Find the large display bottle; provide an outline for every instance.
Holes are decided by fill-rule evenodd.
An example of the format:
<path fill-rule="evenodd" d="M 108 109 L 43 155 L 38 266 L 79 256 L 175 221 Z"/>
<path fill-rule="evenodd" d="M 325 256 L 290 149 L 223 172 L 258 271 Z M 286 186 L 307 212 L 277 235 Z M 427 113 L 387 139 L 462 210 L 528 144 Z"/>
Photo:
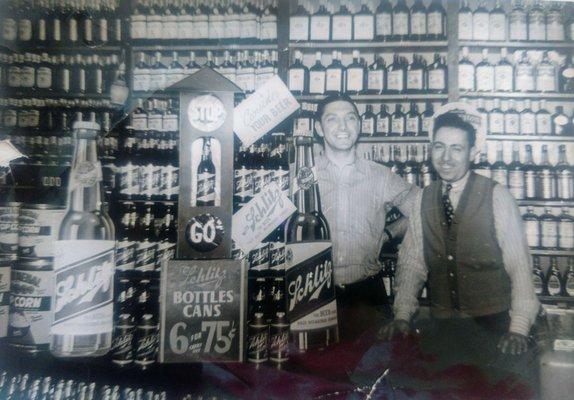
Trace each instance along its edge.
<path fill-rule="evenodd" d="M 67 357 L 100 356 L 106 354 L 111 348 L 113 324 L 113 294 L 115 235 L 113 223 L 104 208 L 102 185 L 102 168 L 97 155 L 97 134 L 100 128 L 97 123 L 78 121 L 74 125 L 75 148 L 71 168 L 68 190 L 67 211 L 61 225 L 58 240 L 55 245 L 55 282 L 54 319 L 51 334 L 51 352 L 57 357 Z"/>
<path fill-rule="evenodd" d="M 296 136 L 296 177 L 293 189 L 293 200 L 298 209 L 290 218 L 285 226 L 286 253 L 290 255 L 286 270 L 287 296 L 287 305 L 294 342 L 298 349 L 303 351 L 309 348 L 324 347 L 338 340 L 337 307 L 335 297 L 334 274 L 333 268 L 329 226 L 322 212 L 316 172 L 314 167 L 313 140 L 312 136 Z"/>

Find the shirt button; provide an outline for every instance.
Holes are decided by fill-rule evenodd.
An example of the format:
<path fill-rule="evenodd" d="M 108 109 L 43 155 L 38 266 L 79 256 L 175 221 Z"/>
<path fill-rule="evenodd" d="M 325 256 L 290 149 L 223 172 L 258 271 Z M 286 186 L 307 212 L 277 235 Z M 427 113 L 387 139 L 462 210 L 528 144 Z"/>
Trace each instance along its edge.
<path fill-rule="evenodd" d="M 450 262 L 451 261 L 454 259 L 452 255 L 448 255 L 447 258 Z"/>

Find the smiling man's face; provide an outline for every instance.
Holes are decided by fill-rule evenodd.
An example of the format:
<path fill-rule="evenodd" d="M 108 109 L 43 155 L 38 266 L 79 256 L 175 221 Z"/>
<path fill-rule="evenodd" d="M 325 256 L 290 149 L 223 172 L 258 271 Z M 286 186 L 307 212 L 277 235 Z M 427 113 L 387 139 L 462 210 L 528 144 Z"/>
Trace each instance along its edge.
<path fill-rule="evenodd" d="M 431 149 L 431 156 L 433 165 L 442 180 L 452 183 L 457 181 L 464 177 L 469 169 L 472 161 L 476 153 L 475 147 L 471 147 L 468 138 L 467 132 L 459 128 L 446 126 L 439 129 L 435 134 Z"/>
<path fill-rule="evenodd" d="M 342 100 L 330 103 L 326 106 L 320 122 L 316 122 L 316 129 L 319 135 L 323 137 L 325 141 L 325 145 L 336 151 L 347 151 L 353 148 L 358 138 L 360 131 L 360 118 L 353 105 L 346 101 Z"/>

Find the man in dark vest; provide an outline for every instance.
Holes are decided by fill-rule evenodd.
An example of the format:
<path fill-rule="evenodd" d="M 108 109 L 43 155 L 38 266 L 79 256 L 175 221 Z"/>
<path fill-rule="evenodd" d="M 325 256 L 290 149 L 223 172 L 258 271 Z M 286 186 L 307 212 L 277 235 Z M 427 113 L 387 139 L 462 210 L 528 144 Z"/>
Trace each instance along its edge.
<path fill-rule="evenodd" d="M 472 172 L 469 167 L 477 154 L 476 129 L 471 116 L 460 110 L 452 110 L 437 117 L 434 122 L 431 149 L 432 163 L 440 178 L 421 192 L 415 201 L 414 209 L 410 216 L 408 230 L 400 250 L 396 275 L 396 295 L 394 305 L 394 321 L 379 331 L 382 337 L 389 339 L 397 335 L 411 333 L 411 320 L 418 306 L 418 295 L 427 281 L 430 300 L 431 319 L 420 336 L 428 338 L 427 348 L 438 354 L 443 366 L 461 362 L 510 370 L 520 355 L 528 351 L 528 336 L 540 308 L 532 282 L 532 262 L 528 246 L 523 232 L 521 215 L 514 199 L 506 189 L 492 180 Z"/>

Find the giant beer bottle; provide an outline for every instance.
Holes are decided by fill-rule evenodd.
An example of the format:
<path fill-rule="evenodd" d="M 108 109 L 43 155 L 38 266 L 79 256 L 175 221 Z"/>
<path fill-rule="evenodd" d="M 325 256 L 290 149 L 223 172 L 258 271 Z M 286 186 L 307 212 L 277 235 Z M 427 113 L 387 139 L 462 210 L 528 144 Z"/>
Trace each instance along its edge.
<path fill-rule="evenodd" d="M 56 243 L 55 272 L 54 320 L 51 333 L 51 352 L 57 357 L 67 357 L 102 356 L 110 350 L 113 325 L 114 230 L 113 224 L 103 206 L 102 171 L 97 154 L 97 143 L 96 138 L 99 127 L 97 123 L 80 121 L 74 123 L 75 146 L 68 188 L 67 211 L 60 228 L 59 239 Z"/>
<path fill-rule="evenodd" d="M 295 136 L 296 152 L 296 175 L 293 190 L 293 200 L 298 209 L 287 222 L 285 230 L 287 263 L 286 268 L 286 276 L 287 310 L 291 324 L 290 327 L 294 343 L 301 352 L 309 348 L 321 348 L 338 341 L 338 329 L 333 268 L 331 257 L 331 246 L 329 226 L 321 210 L 321 205 L 312 149 L 314 139 L 310 136 Z"/>

